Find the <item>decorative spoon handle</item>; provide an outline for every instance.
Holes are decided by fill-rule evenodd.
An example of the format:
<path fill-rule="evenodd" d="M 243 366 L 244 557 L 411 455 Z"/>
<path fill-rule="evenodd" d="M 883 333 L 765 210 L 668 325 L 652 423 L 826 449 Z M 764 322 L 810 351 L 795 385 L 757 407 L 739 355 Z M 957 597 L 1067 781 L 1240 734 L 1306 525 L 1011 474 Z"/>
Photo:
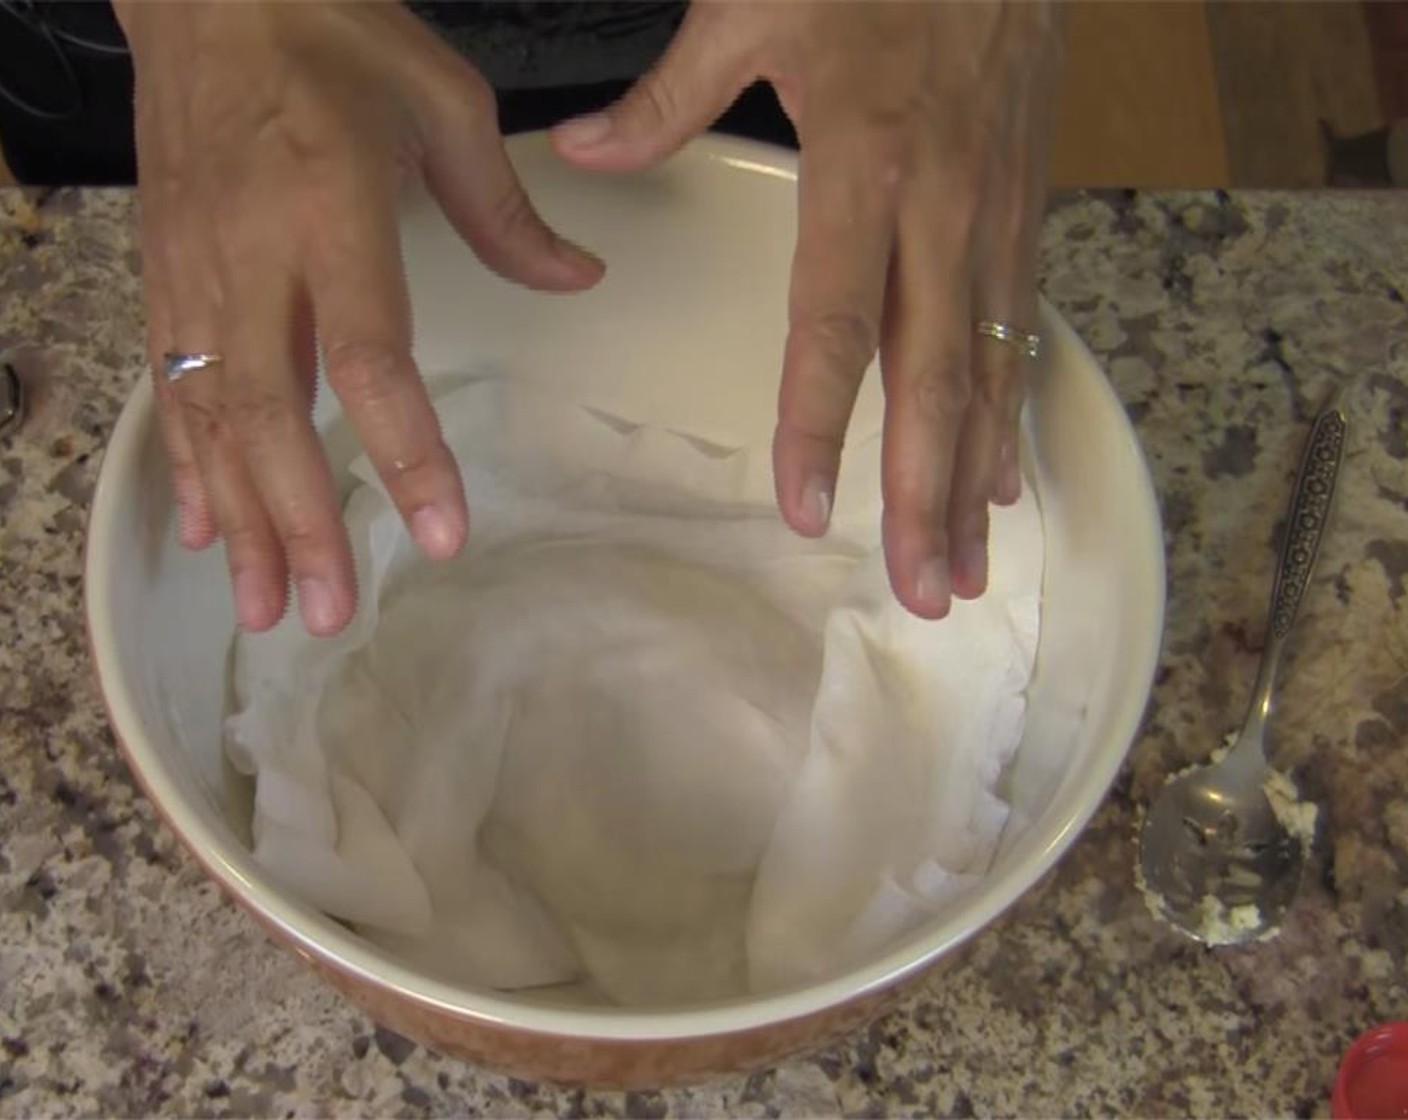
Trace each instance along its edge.
<path fill-rule="evenodd" d="M 1283 544 L 1270 603 L 1263 656 L 1248 716 L 1264 720 L 1269 713 L 1276 667 L 1299 613 L 1304 594 L 1313 573 L 1332 504 L 1348 434 L 1348 424 L 1342 387 L 1313 421 L 1289 506 Z"/>

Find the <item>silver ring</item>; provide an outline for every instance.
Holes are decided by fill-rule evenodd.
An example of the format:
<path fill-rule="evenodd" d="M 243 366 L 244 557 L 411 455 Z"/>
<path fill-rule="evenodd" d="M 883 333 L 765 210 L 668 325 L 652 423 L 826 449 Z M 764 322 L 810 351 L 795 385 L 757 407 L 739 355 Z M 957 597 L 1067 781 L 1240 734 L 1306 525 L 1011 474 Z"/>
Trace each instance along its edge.
<path fill-rule="evenodd" d="M 983 320 L 975 323 L 975 331 L 979 334 L 1013 346 L 1026 357 L 1035 361 L 1040 357 L 1041 338 L 1038 334 L 1025 331 L 1003 322 Z"/>
<path fill-rule="evenodd" d="M 177 382 L 190 373 L 199 371 L 220 363 L 222 359 L 219 354 L 195 352 L 190 353 L 178 352 L 167 352 L 164 357 L 164 369 L 166 378 L 171 382 Z"/>

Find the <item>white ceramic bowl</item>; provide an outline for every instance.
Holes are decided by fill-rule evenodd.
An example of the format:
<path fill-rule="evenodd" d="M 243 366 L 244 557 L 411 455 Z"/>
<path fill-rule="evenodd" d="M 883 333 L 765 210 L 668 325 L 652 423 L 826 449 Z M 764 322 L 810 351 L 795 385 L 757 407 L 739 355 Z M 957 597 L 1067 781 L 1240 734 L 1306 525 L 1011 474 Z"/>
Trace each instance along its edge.
<path fill-rule="evenodd" d="M 1031 463 L 1043 509 L 1047 549 L 1042 632 L 1025 738 L 1004 780 L 1007 795 L 1032 823 L 1000 856 L 987 877 L 956 909 L 856 969 L 804 989 L 705 1007 L 641 1011 L 549 1006 L 513 995 L 457 988 L 429 979 L 273 886 L 247 850 L 249 798 L 222 761 L 220 728 L 233 619 L 220 550 L 192 556 L 177 547 L 150 387 L 143 381 L 125 408 L 107 449 L 91 515 L 86 572 L 88 621 L 97 669 L 114 728 L 136 775 L 171 827 L 213 878 L 283 943 L 388 1025 L 441 1049 L 527 1075 L 594 1083 L 655 1084 L 759 1066 L 827 1040 L 873 1016 L 902 982 L 944 958 L 1009 906 L 1059 860 L 1102 799 L 1137 732 L 1159 651 L 1165 590 L 1161 530 L 1149 473 L 1123 409 L 1087 350 L 1049 307 L 1042 312 L 1048 355 L 1033 382 L 1028 415 Z M 538 136 L 510 144 L 527 186 L 551 223 L 606 256 L 611 272 L 594 293 L 571 297 L 533 295 L 489 276 L 424 200 L 410 203 L 405 221 L 405 254 L 416 316 L 416 352 L 425 372 L 545 369 L 571 379 L 574 393 L 638 416 L 645 399 L 654 420 L 730 442 L 765 439 L 773 425 L 795 217 L 795 156 L 772 148 L 714 137 L 699 141 L 657 172 L 632 178 L 589 177 L 561 166 Z M 336 468 L 344 467 L 354 452 L 326 393 L 319 414 Z M 878 378 L 871 376 L 859 401 L 855 427 L 873 428 L 880 414 Z"/>

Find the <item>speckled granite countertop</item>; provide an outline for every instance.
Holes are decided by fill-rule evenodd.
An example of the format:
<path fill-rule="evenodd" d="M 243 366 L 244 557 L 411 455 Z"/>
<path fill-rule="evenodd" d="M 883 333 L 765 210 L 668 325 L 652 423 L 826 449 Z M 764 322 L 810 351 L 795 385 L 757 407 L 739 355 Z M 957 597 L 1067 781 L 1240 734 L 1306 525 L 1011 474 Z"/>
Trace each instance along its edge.
<path fill-rule="evenodd" d="M 564 1093 L 483 1073 L 381 1031 L 278 948 L 204 880 L 136 790 L 107 731 L 85 649 L 80 594 L 82 528 L 104 440 L 142 361 L 130 195 L 88 191 L 51 194 L 33 210 L 14 192 L 0 195 L 0 346 L 32 386 L 32 417 L 0 444 L 0 1115 L 79 1114 L 740 1114 L 1324 1114 L 1339 1054 L 1362 1028 L 1408 1012 L 1408 440 L 1408 195 L 1104 195 L 1060 200 L 1046 233 L 1044 288 L 1105 363 L 1143 438 L 1166 514 L 1170 595 L 1165 651 L 1146 729 L 1106 804 L 1055 873 L 898 1011 L 842 1047 L 746 1080 L 663 1094 Z M 1280 939 L 1248 948 L 1208 952 L 1153 922 L 1132 887 L 1133 814 L 1167 772 L 1204 752 L 1237 715 L 1254 673 L 1274 532 L 1310 414 L 1331 382 L 1355 376 L 1353 429 L 1339 512 L 1306 608 L 1275 728 L 1280 756 L 1323 807 L 1323 826 L 1303 897 Z"/>

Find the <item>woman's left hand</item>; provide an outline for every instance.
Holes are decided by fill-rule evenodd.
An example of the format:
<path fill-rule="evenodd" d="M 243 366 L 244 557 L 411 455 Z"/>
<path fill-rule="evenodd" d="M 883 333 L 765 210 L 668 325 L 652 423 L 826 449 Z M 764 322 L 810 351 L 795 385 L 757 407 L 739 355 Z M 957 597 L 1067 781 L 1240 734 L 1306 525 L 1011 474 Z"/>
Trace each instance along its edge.
<path fill-rule="evenodd" d="M 638 170 L 660 161 L 713 122 L 747 85 L 760 78 L 772 82 L 800 140 L 799 221 L 774 453 L 778 505 L 790 526 L 806 536 L 826 532 L 845 433 L 861 379 L 878 349 L 886 398 L 883 459 L 884 545 L 894 594 L 914 614 L 933 619 L 948 614 L 952 597 L 976 598 L 987 586 L 988 502 L 1011 503 L 1019 497 L 1018 424 L 1028 358 L 1012 345 L 974 333 L 979 320 L 1037 329 L 1036 246 L 1042 210 L 1059 38 L 1055 6 L 1030 0 L 977 3 L 696 0 L 673 43 L 654 69 L 606 112 L 564 123 L 553 137 L 559 155 L 584 168 L 608 171 Z"/>

